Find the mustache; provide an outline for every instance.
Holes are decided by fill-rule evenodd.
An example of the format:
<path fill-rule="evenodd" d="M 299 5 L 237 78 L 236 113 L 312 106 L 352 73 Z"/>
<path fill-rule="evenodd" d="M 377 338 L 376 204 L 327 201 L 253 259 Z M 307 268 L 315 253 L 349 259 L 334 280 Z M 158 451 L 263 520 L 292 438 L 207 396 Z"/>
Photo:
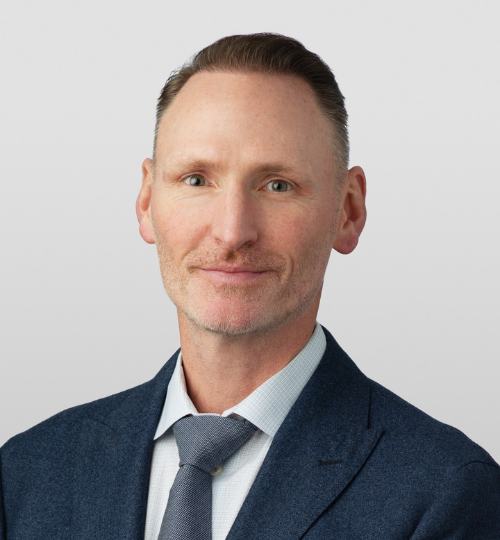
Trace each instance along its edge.
<path fill-rule="evenodd" d="M 281 274 L 285 267 L 285 260 L 279 255 L 273 252 L 262 251 L 251 248 L 232 250 L 216 248 L 206 248 L 204 249 L 199 249 L 187 255 L 184 262 L 189 270 L 200 268 L 217 267 L 217 265 L 230 264 L 236 266 L 241 266 L 250 271 L 273 271 Z"/>

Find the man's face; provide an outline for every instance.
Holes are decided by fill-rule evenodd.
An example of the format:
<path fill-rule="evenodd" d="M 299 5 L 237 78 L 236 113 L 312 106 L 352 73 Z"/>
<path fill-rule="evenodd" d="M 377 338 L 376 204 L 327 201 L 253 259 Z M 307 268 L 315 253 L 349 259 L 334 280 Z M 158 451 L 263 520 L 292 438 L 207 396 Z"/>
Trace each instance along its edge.
<path fill-rule="evenodd" d="M 231 335 L 268 331 L 299 317 L 318 303 L 324 274 L 336 234 L 338 197 L 335 187 L 336 167 L 332 145 L 331 125 L 317 105 L 312 91 L 306 83 L 294 77 L 249 73 L 198 73 L 189 80 L 165 112 L 159 127 L 154 172 L 150 160 L 145 161 L 143 185 L 139 202 L 145 210 L 140 232 L 148 242 L 156 241 L 164 287 L 182 316 L 202 328 Z"/>

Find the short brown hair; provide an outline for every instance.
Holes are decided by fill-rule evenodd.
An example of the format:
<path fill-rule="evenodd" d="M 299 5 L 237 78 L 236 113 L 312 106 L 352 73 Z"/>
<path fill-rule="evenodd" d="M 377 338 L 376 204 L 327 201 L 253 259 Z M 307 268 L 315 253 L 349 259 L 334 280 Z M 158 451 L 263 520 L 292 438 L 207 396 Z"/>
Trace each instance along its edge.
<path fill-rule="evenodd" d="M 157 107 L 153 160 L 154 160 L 159 126 L 163 113 L 189 79 L 198 72 L 222 71 L 237 72 L 255 72 L 296 76 L 307 82 L 312 89 L 320 106 L 332 123 L 337 140 L 335 145 L 341 171 L 347 168 L 349 157 L 349 144 L 347 124 L 348 117 L 344 102 L 344 97 L 329 66 L 317 55 L 308 50 L 298 40 L 275 33 L 258 33 L 224 37 L 198 52 L 190 61 L 171 74 L 164 86 L 159 97 Z"/>

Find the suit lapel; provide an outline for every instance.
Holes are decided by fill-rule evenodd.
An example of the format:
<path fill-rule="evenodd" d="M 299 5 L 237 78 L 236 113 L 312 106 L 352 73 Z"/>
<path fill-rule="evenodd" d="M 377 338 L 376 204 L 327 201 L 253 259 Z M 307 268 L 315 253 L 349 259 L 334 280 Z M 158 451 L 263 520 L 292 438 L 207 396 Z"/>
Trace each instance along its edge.
<path fill-rule="evenodd" d="M 76 461 L 72 523 L 73 538 L 97 538 L 104 540 L 123 538 L 134 540 L 143 540 L 146 513 L 153 440 L 168 386 L 175 364 L 176 353 L 153 380 L 130 391 L 124 393 L 124 399 L 109 413 L 87 419 L 82 426 Z"/>
<path fill-rule="evenodd" d="M 321 514 L 336 500 L 353 479 L 366 461 L 382 435 L 382 430 L 369 428 L 370 383 L 341 349 L 326 329 L 327 349 L 320 364 L 289 413 L 275 437 L 259 473 L 242 507 L 228 536 L 228 540 L 246 540 L 266 538 L 281 539 L 299 539 Z"/>

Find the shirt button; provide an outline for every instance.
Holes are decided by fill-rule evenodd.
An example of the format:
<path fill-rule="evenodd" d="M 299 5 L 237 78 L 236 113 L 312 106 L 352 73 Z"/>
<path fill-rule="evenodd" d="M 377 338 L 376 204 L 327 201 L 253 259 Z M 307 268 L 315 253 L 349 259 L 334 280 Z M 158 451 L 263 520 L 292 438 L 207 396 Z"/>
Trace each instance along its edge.
<path fill-rule="evenodd" d="M 219 476 L 223 471 L 223 465 L 221 464 L 219 464 L 212 470 L 210 474 L 214 477 Z"/>

